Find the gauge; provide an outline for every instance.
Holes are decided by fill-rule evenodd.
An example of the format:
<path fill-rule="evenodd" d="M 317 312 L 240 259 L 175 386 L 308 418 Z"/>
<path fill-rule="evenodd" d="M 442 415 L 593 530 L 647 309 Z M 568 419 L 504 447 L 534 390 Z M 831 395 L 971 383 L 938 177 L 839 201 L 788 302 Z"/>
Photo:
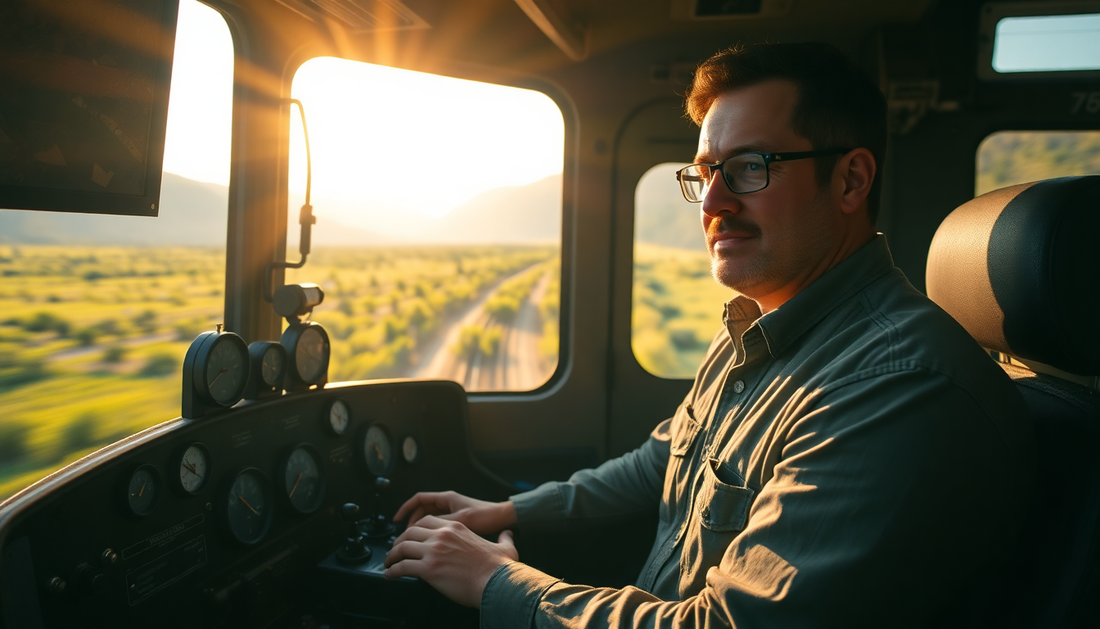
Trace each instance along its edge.
<path fill-rule="evenodd" d="M 304 514 L 311 513 L 320 506 L 324 493 L 324 479 L 321 467 L 321 460 L 315 449 L 308 445 L 301 445 L 294 449 L 287 458 L 284 467 L 284 487 L 286 496 L 291 506 L 297 511 Z"/>
<path fill-rule="evenodd" d="M 350 411 L 346 403 L 341 400 L 336 400 L 330 406 L 328 412 L 328 420 L 329 426 L 333 433 L 339 436 L 345 434 L 350 423 Z"/>
<path fill-rule="evenodd" d="M 193 341 L 186 354 L 183 371 L 183 383 L 182 418 L 196 419 L 234 405 L 243 397 L 249 378 L 249 355 L 247 346 L 239 336 L 230 332 L 223 332 L 220 325 L 218 332 L 204 332 Z"/>
<path fill-rule="evenodd" d="M 205 487 L 209 474 L 210 459 L 207 449 L 201 443 L 193 443 L 186 448 L 180 458 L 178 469 L 179 486 L 185 492 L 193 495 L 198 493 Z"/>
<path fill-rule="evenodd" d="M 393 460 L 393 452 L 389 436 L 385 428 L 380 424 L 373 424 L 366 431 L 363 443 L 363 457 L 370 472 L 376 476 L 386 476 L 392 468 Z"/>
<path fill-rule="evenodd" d="M 413 436 L 410 435 L 405 437 L 402 443 L 402 454 L 405 461 L 410 464 L 416 463 L 419 459 L 419 445 L 417 441 Z"/>
<path fill-rule="evenodd" d="M 153 466 L 145 464 L 139 467 L 131 474 L 127 488 L 127 504 L 131 513 L 138 516 L 146 516 L 154 510 L 159 497 L 160 490 L 159 474 Z"/>
<path fill-rule="evenodd" d="M 248 468 L 238 473 L 231 484 L 226 497 L 226 514 L 229 530 L 234 539 L 244 544 L 252 545 L 262 540 L 269 527 L 271 519 L 271 493 L 266 477 L 256 468 Z"/>
<path fill-rule="evenodd" d="M 262 381 L 269 386 L 277 386 L 282 380 L 286 365 L 285 354 L 280 345 L 273 344 L 267 346 L 263 354 L 260 372 Z"/>
<path fill-rule="evenodd" d="M 313 385 L 322 384 L 326 381 L 330 355 L 330 345 L 328 336 L 323 327 L 313 322 L 306 323 L 291 323 L 283 333 L 281 342 L 285 346 L 289 356 L 288 371 L 291 377 L 290 388 L 297 389 L 307 388 Z"/>

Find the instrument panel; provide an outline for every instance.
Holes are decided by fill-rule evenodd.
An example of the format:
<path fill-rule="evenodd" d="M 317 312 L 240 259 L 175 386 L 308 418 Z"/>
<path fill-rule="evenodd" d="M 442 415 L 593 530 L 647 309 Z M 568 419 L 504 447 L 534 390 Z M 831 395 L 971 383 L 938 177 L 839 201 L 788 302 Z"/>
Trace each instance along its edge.
<path fill-rule="evenodd" d="M 453 489 L 488 499 L 504 499 L 511 489 L 479 465 L 470 453 L 465 391 L 451 382 L 385 382 L 336 386 L 243 404 L 204 419 L 168 421 L 90 455 L 18 494 L 0 507 L 0 598 L 4 627 L 155 626 L 302 626 L 303 618 L 342 618 L 339 603 L 318 589 L 317 569 L 346 540 L 348 524 L 339 517 L 342 505 L 355 502 L 367 518 L 390 517 L 402 501 L 416 491 Z M 378 610 L 377 618 L 393 620 L 391 611 Z M 375 587 L 358 581 L 356 589 Z"/>

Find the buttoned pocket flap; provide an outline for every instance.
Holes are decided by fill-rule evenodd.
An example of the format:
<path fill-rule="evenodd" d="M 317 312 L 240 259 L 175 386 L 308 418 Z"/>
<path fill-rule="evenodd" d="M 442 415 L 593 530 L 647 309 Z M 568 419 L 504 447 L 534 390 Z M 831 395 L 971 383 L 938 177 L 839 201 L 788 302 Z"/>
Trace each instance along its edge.
<path fill-rule="evenodd" d="M 673 456 L 682 457 L 689 451 L 700 429 L 700 424 L 695 420 L 693 406 L 689 403 L 681 406 L 672 422 L 672 438 L 670 446 L 670 452 Z"/>
<path fill-rule="evenodd" d="M 710 531 L 719 532 L 735 532 L 743 530 L 746 524 L 755 493 L 751 488 L 729 484 L 719 479 L 714 470 L 714 460 L 704 465 L 706 477 L 703 489 L 699 496 L 700 519 L 703 526 Z"/>

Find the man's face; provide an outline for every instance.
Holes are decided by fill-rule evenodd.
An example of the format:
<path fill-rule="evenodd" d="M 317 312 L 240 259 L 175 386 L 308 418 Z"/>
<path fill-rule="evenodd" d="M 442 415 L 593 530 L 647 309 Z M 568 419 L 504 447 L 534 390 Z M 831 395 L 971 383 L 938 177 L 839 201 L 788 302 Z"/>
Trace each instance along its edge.
<path fill-rule="evenodd" d="M 759 302 L 765 313 L 777 307 L 835 263 L 832 258 L 842 238 L 841 212 L 831 203 L 828 186 L 818 189 L 813 159 L 770 163 L 770 183 L 764 190 L 747 194 L 733 194 L 717 174 L 701 205 L 702 222 L 715 281 Z M 715 163 L 746 152 L 789 152 L 814 150 L 809 140 L 797 135 L 791 127 L 791 116 L 798 97 L 796 85 L 786 80 L 772 80 L 725 93 L 713 103 L 702 124 L 696 163 Z"/>

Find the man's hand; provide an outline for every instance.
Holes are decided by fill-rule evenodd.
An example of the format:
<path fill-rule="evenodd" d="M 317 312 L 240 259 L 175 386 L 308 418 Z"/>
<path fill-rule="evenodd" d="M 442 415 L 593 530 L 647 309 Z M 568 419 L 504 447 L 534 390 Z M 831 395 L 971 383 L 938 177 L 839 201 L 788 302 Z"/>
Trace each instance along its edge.
<path fill-rule="evenodd" d="M 461 523 L 429 515 L 420 519 L 415 526 L 410 526 L 396 539 L 385 560 L 385 578 L 391 579 L 407 576 L 420 577 L 454 602 L 470 607 L 480 608 L 481 597 L 489 579 L 499 566 L 518 559 L 511 531 L 500 532 L 497 544 L 483 539 Z"/>
<path fill-rule="evenodd" d="M 509 501 L 496 503 L 483 501 L 467 497 L 452 491 L 445 492 L 425 492 L 417 493 L 400 507 L 393 518 L 396 523 L 408 516 L 407 526 L 412 527 L 426 516 L 437 516 L 441 519 L 459 522 L 477 534 L 494 534 L 516 525 L 516 515 L 513 503 Z"/>

